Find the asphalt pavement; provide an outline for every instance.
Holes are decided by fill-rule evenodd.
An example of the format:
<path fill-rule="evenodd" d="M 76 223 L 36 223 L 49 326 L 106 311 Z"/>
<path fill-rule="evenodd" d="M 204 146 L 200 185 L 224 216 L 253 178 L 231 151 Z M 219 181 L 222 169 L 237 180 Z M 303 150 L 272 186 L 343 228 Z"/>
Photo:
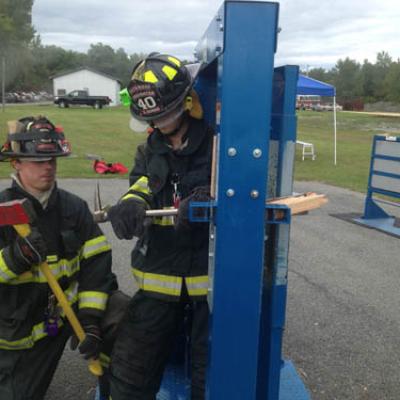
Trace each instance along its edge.
<path fill-rule="evenodd" d="M 312 182 L 296 182 L 295 192 L 314 191 L 327 194 L 330 201 L 327 205 L 306 215 L 293 217 L 290 251 L 288 302 L 284 346 L 285 357 L 292 360 L 309 390 L 313 400 L 400 400 L 400 305 L 399 284 L 400 280 L 399 239 L 349 222 L 332 215 L 347 213 L 362 213 L 365 195 L 343 189 Z M 45 400 L 91 400 L 94 394 L 95 380 L 87 370 L 86 363 L 67 348 Z M 101 225 L 113 246 L 113 264 L 122 289 L 131 294 L 135 290 L 129 267 L 129 254 L 133 243 L 116 239 L 108 223 Z M 72 191 L 87 200 L 92 208 L 95 180 L 66 180 L 59 180 L 59 186 Z M 127 188 L 127 180 L 122 179 L 101 180 L 103 203 L 114 203 Z M 388 211 L 400 217 L 400 208 L 389 207 Z M 0 188 L 5 188 L 6 181 L 0 180 Z"/>

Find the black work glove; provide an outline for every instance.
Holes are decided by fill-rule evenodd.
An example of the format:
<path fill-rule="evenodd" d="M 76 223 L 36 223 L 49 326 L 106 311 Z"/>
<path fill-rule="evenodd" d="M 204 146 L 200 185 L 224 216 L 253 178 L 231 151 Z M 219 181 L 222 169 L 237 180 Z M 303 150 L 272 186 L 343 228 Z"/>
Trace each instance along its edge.
<path fill-rule="evenodd" d="M 46 260 L 47 249 L 46 244 L 42 236 L 37 227 L 32 227 L 29 235 L 24 238 L 18 236 L 11 248 L 11 252 L 10 257 L 15 270 L 14 273 L 20 274 L 31 269 L 32 265 L 39 264 Z"/>
<path fill-rule="evenodd" d="M 123 200 L 110 208 L 108 212 L 108 218 L 110 221 L 116 236 L 120 239 L 132 239 L 134 236 L 139 237 L 143 234 L 146 206 L 144 202 L 131 198 Z"/>
<path fill-rule="evenodd" d="M 192 223 L 189 219 L 189 206 L 190 202 L 209 202 L 211 199 L 209 186 L 199 186 L 192 190 L 190 194 L 180 202 L 176 219 L 175 220 L 175 228 L 178 230 L 183 230 L 191 228 Z M 198 217 L 202 217 L 207 215 L 208 210 L 197 208 L 194 211 L 194 216 Z"/>
<path fill-rule="evenodd" d="M 71 350 L 76 350 L 77 347 L 81 355 L 86 359 L 97 359 L 99 355 L 102 340 L 101 337 L 101 332 L 99 326 L 94 324 L 95 325 L 83 325 L 83 329 L 86 336 L 81 344 L 75 334 L 70 338 L 70 346 Z"/>

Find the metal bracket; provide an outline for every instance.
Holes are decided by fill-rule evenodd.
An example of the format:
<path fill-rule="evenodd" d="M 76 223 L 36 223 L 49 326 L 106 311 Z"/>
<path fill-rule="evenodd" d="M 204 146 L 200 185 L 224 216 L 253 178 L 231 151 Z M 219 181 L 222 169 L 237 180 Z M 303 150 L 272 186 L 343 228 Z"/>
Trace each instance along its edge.
<path fill-rule="evenodd" d="M 272 204 L 266 203 L 265 206 L 266 214 L 266 218 L 265 222 L 268 224 L 290 224 L 291 220 L 291 210 L 288 206 L 281 204 Z M 210 222 L 211 218 L 211 210 L 217 208 L 217 204 L 214 200 L 210 202 L 190 202 L 189 207 L 189 222 Z"/>
<path fill-rule="evenodd" d="M 291 218 L 291 211 L 289 207 L 285 205 L 281 204 L 270 204 L 266 203 L 265 205 L 266 213 L 266 223 L 269 224 L 290 224 Z"/>
<path fill-rule="evenodd" d="M 211 201 L 209 202 L 190 202 L 189 205 L 189 221 L 192 222 L 210 222 L 211 218 L 210 216 L 211 214 L 211 210 L 216 207 L 216 203 L 215 201 Z"/>

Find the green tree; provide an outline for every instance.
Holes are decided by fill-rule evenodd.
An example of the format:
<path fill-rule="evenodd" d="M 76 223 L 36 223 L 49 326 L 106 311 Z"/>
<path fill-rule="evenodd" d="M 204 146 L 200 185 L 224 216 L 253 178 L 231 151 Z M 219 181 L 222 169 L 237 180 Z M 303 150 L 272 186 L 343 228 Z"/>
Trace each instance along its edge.
<path fill-rule="evenodd" d="M 95 44 L 91 44 L 87 54 L 88 60 L 88 66 L 105 73 L 113 76 L 115 73 L 115 53 L 114 49 L 110 46 L 102 43 Z"/>
<path fill-rule="evenodd" d="M 6 91 L 20 73 L 25 73 L 28 67 L 27 62 L 29 58 L 29 51 L 28 46 L 34 35 L 34 30 L 31 23 L 31 15 L 33 0 L 0 0 L 0 59 L 5 58 L 6 64 Z"/>
<path fill-rule="evenodd" d="M 376 67 L 366 59 L 365 59 L 362 66 L 361 65 L 360 76 L 361 94 L 364 98 L 366 102 L 371 101 L 375 101 L 376 91 L 377 86 Z"/>
<path fill-rule="evenodd" d="M 386 100 L 394 102 L 400 103 L 400 59 L 396 62 L 391 64 L 385 77 L 383 83 L 383 88 L 386 94 Z"/>
<path fill-rule="evenodd" d="M 312 78 L 323 82 L 327 82 L 327 71 L 323 68 L 313 68 L 308 72 L 308 76 Z"/>
<path fill-rule="evenodd" d="M 339 60 L 333 70 L 333 76 L 334 84 L 336 88 L 338 97 L 343 97 L 348 98 L 361 95 L 360 74 L 360 64 L 354 60 L 347 57 L 345 60 Z"/>
<path fill-rule="evenodd" d="M 375 93 L 377 100 L 384 100 L 388 94 L 386 89 L 388 89 L 384 83 L 386 74 L 389 72 L 390 67 L 392 63 L 392 59 L 387 52 L 383 51 L 377 54 L 375 66 L 375 80 L 376 84 Z"/>

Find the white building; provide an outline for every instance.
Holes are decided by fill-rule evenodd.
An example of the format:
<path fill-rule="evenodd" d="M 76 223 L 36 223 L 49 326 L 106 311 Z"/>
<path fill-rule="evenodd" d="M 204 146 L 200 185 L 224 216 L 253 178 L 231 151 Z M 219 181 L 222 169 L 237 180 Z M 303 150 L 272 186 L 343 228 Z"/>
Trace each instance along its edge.
<path fill-rule="evenodd" d="M 53 81 L 53 92 L 54 96 L 60 96 L 65 95 L 74 90 L 86 90 L 90 96 L 108 96 L 112 101 L 110 105 L 114 106 L 119 104 L 119 92 L 121 89 L 121 84 L 119 80 L 111 76 L 87 67 L 83 67 L 78 69 L 58 74 L 52 77 Z"/>

